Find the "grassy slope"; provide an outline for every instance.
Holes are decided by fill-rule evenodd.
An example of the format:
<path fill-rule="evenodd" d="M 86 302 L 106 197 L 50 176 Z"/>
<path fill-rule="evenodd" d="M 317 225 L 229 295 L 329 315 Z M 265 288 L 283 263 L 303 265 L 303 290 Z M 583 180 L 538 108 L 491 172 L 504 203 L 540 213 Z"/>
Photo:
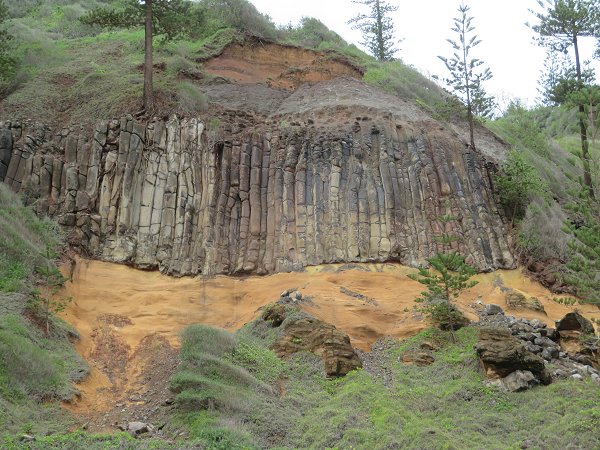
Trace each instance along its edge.
<path fill-rule="evenodd" d="M 389 388 L 367 370 L 358 370 L 341 379 L 329 380 L 323 376 L 321 358 L 304 352 L 282 362 L 265 347 L 272 339 L 264 323 L 257 322 L 234 335 L 200 325 L 189 327 L 183 335 L 182 364 L 171 385 L 178 394 L 176 399 L 177 411 L 173 424 L 188 431 L 187 444 L 219 449 L 254 448 L 366 448 L 373 449 L 396 448 L 475 448 L 498 449 L 519 448 L 525 442 L 532 448 L 597 448 L 600 444 L 597 428 L 600 424 L 600 392 L 592 382 L 564 381 L 522 393 L 505 394 L 485 386 L 479 373 L 474 349 L 476 329 L 470 327 L 460 330 L 458 344 L 451 344 L 442 332 L 429 330 L 407 341 L 393 343 L 378 356 L 381 365 L 389 369 L 395 379 Z M 405 351 L 418 348 L 424 340 L 440 345 L 432 365 L 423 368 L 399 363 L 400 357 Z"/>
<path fill-rule="evenodd" d="M 74 351 L 68 339 L 76 334 L 67 325 L 56 319 L 51 320 L 50 336 L 44 332 L 27 305 L 36 281 L 35 268 L 50 262 L 45 260 L 44 254 L 47 246 L 56 247 L 61 242 L 57 226 L 48 220 L 39 220 L 31 210 L 23 205 L 4 185 L 0 184 L 0 430 L 13 433 L 33 431 L 37 433 L 63 431 L 69 420 L 57 406 L 56 401 L 69 398 L 74 394 L 70 380 L 80 378 L 87 373 L 86 365 Z"/>
<path fill-rule="evenodd" d="M 85 447 L 92 449 L 183 448 L 232 449 L 273 448 L 374 449 L 397 448 L 462 448 L 511 449 L 527 444 L 529 448 L 598 448 L 600 441 L 597 430 L 600 425 L 600 390 L 590 381 L 562 381 L 525 392 L 507 394 L 485 386 L 479 372 L 473 347 L 476 339 L 476 328 L 468 327 L 459 331 L 457 344 L 450 344 L 447 334 L 436 330 L 428 330 L 406 341 L 388 343 L 388 348 L 377 355 L 379 365 L 388 369 L 395 381 L 387 388 L 376 375 L 365 370 L 355 371 L 343 378 L 332 380 L 324 378 L 320 357 L 307 353 L 301 353 L 281 362 L 267 347 L 274 335 L 264 322 L 258 321 L 234 334 L 200 325 L 191 326 L 183 333 L 182 364 L 170 385 L 177 394 L 174 413 L 164 430 L 185 434 L 174 443 L 151 440 L 133 441 L 125 435 L 89 435 L 79 432 L 40 438 L 27 446 L 6 435 L 0 443 L 8 448 L 56 449 Z M 435 353 L 436 362 L 426 368 L 400 363 L 401 355 L 408 350 L 417 349 L 423 341 L 433 342 L 440 347 Z"/>
<path fill-rule="evenodd" d="M 101 3 L 97 0 L 54 0 L 41 7 L 32 9 L 20 8 L 18 16 L 12 19 L 11 28 L 18 44 L 16 51 L 22 61 L 14 81 L 0 88 L 2 118 L 33 118 L 53 124 L 88 123 L 137 111 L 142 91 L 143 33 L 141 29 L 106 32 L 79 23 L 77 19 L 87 10 Z M 243 0 L 237 2 L 244 13 L 234 17 L 227 16 L 218 0 L 203 0 L 198 6 L 208 8 L 204 20 L 193 33 L 194 37 L 155 46 L 155 64 L 163 64 L 167 68 L 156 73 L 155 84 L 159 114 L 174 112 L 194 114 L 206 108 L 201 85 L 182 81 L 177 75 L 180 69 L 202 67 L 197 61 L 218 51 L 230 42 L 242 38 L 239 30 L 282 43 L 301 46 L 327 52 L 334 58 L 342 56 L 365 69 L 364 81 L 407 98 L 417 99 L 431 106 L 443 98 L 442 90 L 416 71 L 398 61 L 379 63 L 352 45 L 348 44 L 315 19 L 308 19 L 294 28 L 278 29 Z"/>
<path fill-rule="evenodd" d="M 571 260 L 576 256 L 570 246 L 573 237 L 567 230 L 565 225 L 572 221 L 577 222 L 582 220 L 581 214 L 573 212 L 573 205 L 581 204 L 580 195 L 583 184 L 582 179 L 581 144 L 578 132 L 576 111 L 565 107 L 548 107 L 540 106 L 529 109 L 513 105 L 502 118 L 487 124 L 494 132 L 501 136 L 513 146 L 514 151 L 521 153 L 530 164 L 534 166 L 539 175 L 547 183 L 549 195 L 545 198 L 534 199 L 527 208 L 525 216 L 516 229 L 518 248 L 523 251 L 526 260 L 531 263 L 550 261 L 558 279 L 562 279 L 577 291 L 579 277 L 595 279 L 594 273 L 578 272 L 567 268 Z M 589 147 L 592 160 L 592 179 L 597 191 L 600 184 L 600 139 L 590 134 Z M 598 301 L 583 291 L 578 291 L 584 301 Z"/>

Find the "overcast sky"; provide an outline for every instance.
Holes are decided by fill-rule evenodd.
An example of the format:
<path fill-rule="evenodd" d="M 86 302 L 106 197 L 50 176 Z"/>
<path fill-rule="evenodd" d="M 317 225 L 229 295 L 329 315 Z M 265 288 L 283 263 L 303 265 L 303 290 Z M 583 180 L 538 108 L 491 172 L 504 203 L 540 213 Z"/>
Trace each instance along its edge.
<path fill-rule="evenodd" d="M 538 98 L 537 81 L 544 62 L 545 50 L 536 46 L 533 41 L 534 32 L 526 26 L 526 22 L 535 22 L 535 17 L 527 10 L 532 9 L 539 10 L 536 0 L 471 0 L 464 3 L 470 6 L 476 33 L 483 42 L 475 48 L 473 55 L 483 60 L 492 71 L 494 76 L 487 84 L 487 89 L 497 97 L 502 105 L 504 98 L 519 97 L 531 105 Z M 398 37 L 404 39 L 397 54 L 404 62 L 415 67 L 427 76 L 434 75 L 445 77 L 447 73 L 445 66 L 436 56 L 451 56 L 451 48 L 445 39 L 454 37 L 451 31 L 452 19 L 458 15 L 457 9 L 461 0 L 387 0 L 400 8 L 392 15 L 396 28 Z M 361 35 L 346 24 L 347 20 L 361 12 L 368 12 L 367 7 L 355 4 L 348 0 L 250 0 L 261 13 L 270 15 L 276 24 L 298 23 L 302 16 L 316 17 L 347 41 L 360 46 Z M 583 42 L 582 55 L 583 60 L 590 59 L 593 51 L 594 40 Z"/>

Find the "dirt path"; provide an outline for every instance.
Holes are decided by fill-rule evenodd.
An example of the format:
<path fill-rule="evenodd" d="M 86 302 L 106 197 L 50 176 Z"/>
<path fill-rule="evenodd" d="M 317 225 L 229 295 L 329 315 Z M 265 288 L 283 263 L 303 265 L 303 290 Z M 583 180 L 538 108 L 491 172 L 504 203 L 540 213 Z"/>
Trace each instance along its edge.
<path fill-rule="evenodd" d="M 108 430 L 123 422 L 151 417 L 170 397 L 167 387 L 169 378 L 177 364 L 178 335 L 185 326 L 195 323 L 204 323 L 234 331 L 257 316 L 262 306 L 277 300 L 281 291 L 295 287 L 313 300 L 304 307 L 308 312 L 348 333 L 354 346 L 366 350 L 382 336 L 401 338 L 410 336 L 427 327 L 421 317 L 413 311 L 414 301 L 424 287 L 406 276 L 415 270 L 395 264 L 336 265 L 312 267 L 301 273 L 285 273 L 262 277 L 171 278 L 156 272 L 144 272 L 120 265 L 82 259 L 77 261 L 72 281 L 64 289 L 74 299 L 62 316 L 82 334 L 76 350 L 92 365 L 92 375 L 78 386 L 82 397 L 66 407 L 89 422 L 90 430 Z M 538 298 L 545 307 L 546 314 L 526 310 L 509 312 L 519 317 L 537 318 L 549 324 L 574 308 L 551 301 L 554 295 L 516 270 L 477 275 L 479 284 L 460 297 L 458 302 L 467 316 L 474 319 L 481 303 L 494 303 L 506 308 L 505 297 L 507 287 Z M 600 318 L 600 309 L 590 306 L 579 306 L 585 316 Z"/>

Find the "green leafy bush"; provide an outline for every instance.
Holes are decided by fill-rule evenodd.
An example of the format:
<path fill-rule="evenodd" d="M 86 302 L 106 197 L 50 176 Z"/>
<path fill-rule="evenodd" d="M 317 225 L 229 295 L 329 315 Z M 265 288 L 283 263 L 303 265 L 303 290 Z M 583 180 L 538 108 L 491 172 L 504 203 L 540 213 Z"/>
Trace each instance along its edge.
<path fill-rule="evenodd" d="M 528 163 L 522 153 L 511 149 L 501 167 L 502 171 L 501 175 L 495 177 L 495 182 L 497 186 L 500 198 L 506 209 L 509 217 L 512 221 L 522 218 L 529 203 L 535 196 L 544 196 L 547 191 L 547 186 L 539 176 L 535 167 Z"/>

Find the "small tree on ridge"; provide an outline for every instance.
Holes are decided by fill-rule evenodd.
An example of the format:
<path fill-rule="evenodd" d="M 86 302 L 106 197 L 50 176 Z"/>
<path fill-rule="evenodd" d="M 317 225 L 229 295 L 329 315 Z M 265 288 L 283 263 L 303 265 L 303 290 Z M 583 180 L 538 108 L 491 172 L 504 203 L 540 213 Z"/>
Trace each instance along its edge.
<path fill-rule="evenodd" d="M 446 327 L 450 330 L 453 342 L 457 342 L 454 331 L 458 328 L 464 317 L 452 302 L 463 290 L 476 286 L 477 282 L 469 279 L 476 274 L 475 269 L 465 262 L 465 257 L 454 250 L 439 251 L 433 256 L 427 259 L 429 268 L 419 268 L 418 273 L 407 275 L 412 279 L 426 286 L 428 291 L 421 292 L 421 296 L 414 301 L 424 304 L 421 309 L 429 318 L 432 322 L 441 327 Z M 436 241 L 448 249 L 458 238 L 445 231 L 437 237 Z M 450 223 L 456 221 L 455 217 L 448 214 L 438 218 L 444 228 Z"/>
<path fill-rule="evenodd" d="M 384 0 L 353 0 L 352 3 L 368 6 L 371 11 L 367 14 L 360 14 L 349 20 L 347 24 L 351 24 L 353 29 L 361 30 L 363 37 L 363 43 L 368 49 L 371 54 L 380 61 L 386 61 L 391 60 L 398 49 L 394 46 L 399 42 L 395 37 L 394 26 L 390 14 L 398 10 L 398 6 L 391 5 Z"/>
<path fill-rule="evenodd" d="M 487 96 L 483 87 L 483 83 L 493 77 L 490 69 L 481 67 L 484 62 L 470 56 L 471 50 L 481 42 L 476 35 L 471 34 L 474 30 L 472 23 L 473 18 L 468 15 L 470 7 L 462 4 L 458 8 L 459 16 L 453 19 L 455 25 L 450 29 L 457 34 L 458 40 L 447 39 L 454 51 L 453 55 L 449 58 L 442 56 L 438 56 L 444 63 L 451 76 L 444 80 L 462 100 L 467 107 L 467 119 L 469 123 L 470 141 L 471 147 L 475 149 L 474 132 L 474 115 L 486 116 L 490 114 L 495 105 L 493 98 Z"/>
<path fill-rule="evenodd" d="M 153 37 L 160 35 L 167 40 L 175 38 L 190 28 L 194 23 L 194 16 L 191 9 L 192 3 L 185 0 L 125 0 L 123 8 L 117 9 L 106 7 L 95 8 L 80 19 L 84 23 L 92 25 L 99 25 L 104 28 L 129 28 L 144 26 L 145 32 L 144 66 L 143 112 L 151 112 L 154 103 L 153 86 Z"/>

